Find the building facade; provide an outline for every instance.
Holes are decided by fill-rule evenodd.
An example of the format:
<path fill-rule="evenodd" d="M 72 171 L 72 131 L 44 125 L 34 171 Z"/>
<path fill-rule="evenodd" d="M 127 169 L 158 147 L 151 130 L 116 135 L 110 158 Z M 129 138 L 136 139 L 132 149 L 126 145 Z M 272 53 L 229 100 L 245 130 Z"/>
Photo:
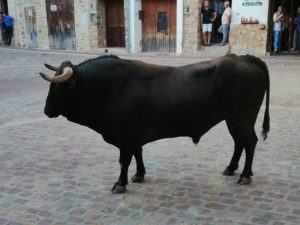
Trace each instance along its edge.
<path fill-rule="evenodd" d="M 202 0 L 8 0 L 0 0 L 1 5 L 7 5 L 8 12 L 15 20 L 15 24 L 13 44 L 17 47 L 47 49 L 67 49 L 79 51 L 101 51 L 105 49 L 118 49 L 122 51 L 131 53 L 150 52 L 156 52 L 180 54 L 196 54 L 204 50 L 201 45 L 202 39 L 200 20 Z M 239 54 L 244 53 L 250 53 L 260 55 L 264 55 L 267 51 L 271 51 L 270 44 L 272 40 L 272 15 L 277 5 L 292 1 L 282 0 L 231 0 L 233 12 L 229 38 L 229 44 L 231 52 Z"/>

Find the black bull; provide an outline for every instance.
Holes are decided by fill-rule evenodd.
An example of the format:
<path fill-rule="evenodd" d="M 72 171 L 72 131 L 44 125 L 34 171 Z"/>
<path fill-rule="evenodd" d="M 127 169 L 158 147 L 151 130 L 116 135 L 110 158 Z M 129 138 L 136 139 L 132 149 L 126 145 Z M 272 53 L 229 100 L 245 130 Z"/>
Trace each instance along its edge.
<path fill-rule="evenodd" d="M 145 170 L 142 154 L 142 145 L 159 139 L 183 136 L 191 137 L 196 144 L 201 136 L 218 123 L 225 120 L 235 144 L 233 156 L 230 163 L 222 174 L 231 176 L 238 167 L 238 163 L 244 148 L 246 155 L 245 165 L 238 183 L 248 185 L 251 181 L 253 156 L 258 139 L 254 129 L 255 123 L 266 92 L 266 107 L 264 117 L 262 135 L 265 140 L 269 129 L 269 92 L 270 86 L 268 69 L 265 63 L 258 58 L 251 56 L 244 56 L 228 55 L 223 57 L 210 61 L 177 67 L 152 65 L 138 61 L 120 59 L 115 56 L 104 56 L 89 60 L 77 65 L 67 62 L 62 63 L 60 67 L 56 67 L 45 64 L 49 69 L 56 71 L 56 75 L 52 77 L 39 73 L 43 78 L 51 82 L 50 88 L 45 107 L 45 114 L 50 117 L 64 116 L 69 120 L 89 127 L 102 135 L 105 141 L 120 149 L 120 157 L 121 173 L 112 190 L 115 194 L 124 192 L 128 183 L 127 170 L 134 155 L 137 165 L 137 173 L 132 177 L 132 182 L 140 182 L 144 180 Z"/>

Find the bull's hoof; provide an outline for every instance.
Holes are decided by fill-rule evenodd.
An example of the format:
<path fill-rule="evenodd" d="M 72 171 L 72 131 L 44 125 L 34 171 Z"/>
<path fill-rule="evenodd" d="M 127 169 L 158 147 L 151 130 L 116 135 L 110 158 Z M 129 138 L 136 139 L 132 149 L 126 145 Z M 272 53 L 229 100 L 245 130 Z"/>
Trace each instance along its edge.
<path fill-rule="evenodd" d="M 126 190 L 126 185 L 124 186 L 119 185 L 118 183 L 119 182 L 115 183 L 111 191 L 113 194 L 120 194 L 125 192 Z"/>
<path fill-rule="evenodd" d="M 251 182 L 251 177 L 240 177 L 240 178 L 237 183 L 240 185 L 249 185 Z"/>
<path fill-rule="evenodd" d="M 135 183 L 142 183 L 144 180 L 144 176 L 142 176 L 134 175 L 131 179 L 132 182 Z"/>
<path fill-rule="evenodd" d="M 233 176 L 234 174 L 234 170 L 232 170 L 227 167 L 223 172 L 223 175 L 228 176 Z"/>

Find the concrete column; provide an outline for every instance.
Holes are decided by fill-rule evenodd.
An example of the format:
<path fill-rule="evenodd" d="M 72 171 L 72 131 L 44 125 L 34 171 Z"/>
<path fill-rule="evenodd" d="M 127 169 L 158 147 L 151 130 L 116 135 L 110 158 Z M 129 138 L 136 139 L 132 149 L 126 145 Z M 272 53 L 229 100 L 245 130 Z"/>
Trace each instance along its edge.
<path fill-rule="evenodd" d="M 137 53 L 141 52 L 142 48 L 141 49 L 142 33 L 142 22 L 139 18 L 139 9 L 140 11 L 142 7 L 141 4 L 141 0 L 129 0 L 129 23 L 128 21 L 129 29 L 128 27 L 129 33 L 129 52 L 132 53 Z"/>

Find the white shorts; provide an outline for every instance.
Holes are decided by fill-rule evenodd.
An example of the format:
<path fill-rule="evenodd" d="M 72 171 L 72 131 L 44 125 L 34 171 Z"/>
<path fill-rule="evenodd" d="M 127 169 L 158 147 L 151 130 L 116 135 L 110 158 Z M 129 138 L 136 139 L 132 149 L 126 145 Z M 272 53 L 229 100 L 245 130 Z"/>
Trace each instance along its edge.
<path fill-rule="evenodd" d="M 203 24 L 202 29 L 203 32 L 212 32 L 212 23 L 208 23 L 210 24 Z"/>

